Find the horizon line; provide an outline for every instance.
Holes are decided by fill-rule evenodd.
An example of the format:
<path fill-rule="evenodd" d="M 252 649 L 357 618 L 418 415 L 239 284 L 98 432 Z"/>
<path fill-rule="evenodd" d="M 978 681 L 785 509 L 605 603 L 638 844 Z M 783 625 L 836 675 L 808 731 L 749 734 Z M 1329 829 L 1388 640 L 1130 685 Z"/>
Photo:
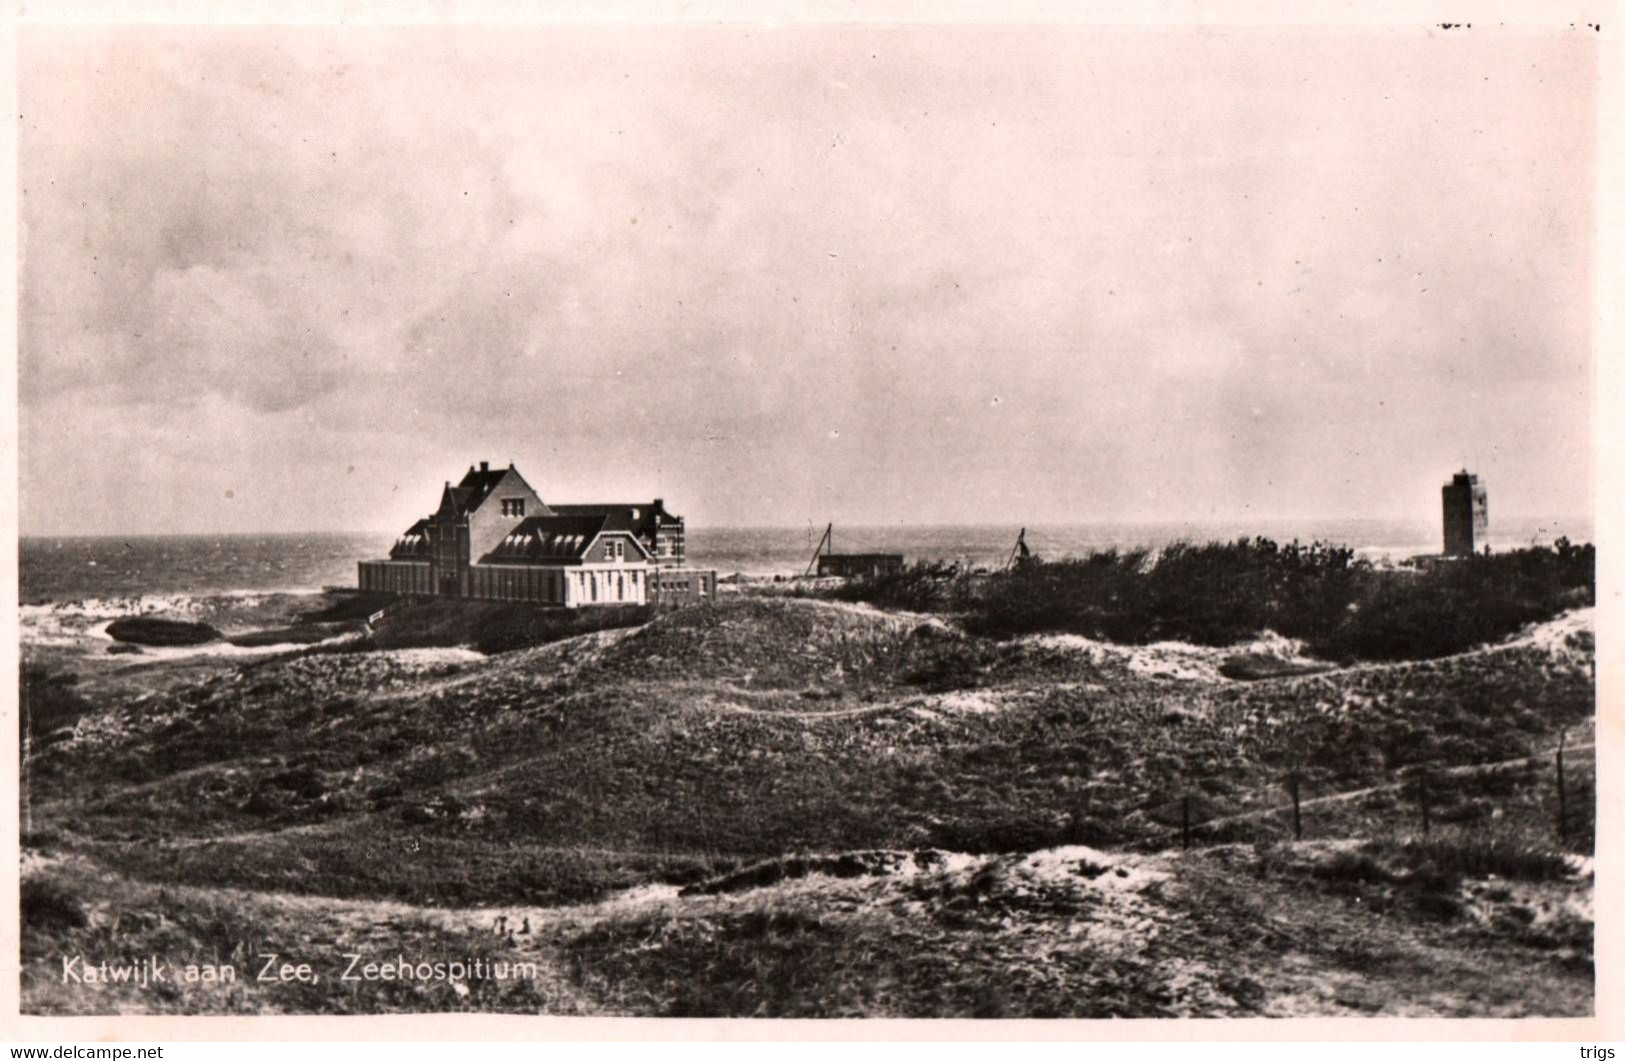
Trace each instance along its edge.
<path fill-rule="evenodd" d="M 1052 521 L 895 522 L 835 522 L 835 526 L 859 530 L 904 529 L 916 530 L 970 528 L 1027 528 L 1032 529 L 1123 526 L 1162 527 L 1238 524 L 1248 522 L 1284 524 L 1299 524 L 1326 521 L 1361 524 L 1380 523 L 1432 526 L 1433 518 L 1398 516 L 1284 516 L 1252 517 L 1221 517 Z M 306 529 L 298 530 L 243 530 L 109 531 L 62 533 L 18 532 L 18 540 L 129 538 L 292 537 L 316 535 L 385 536 L 398 532 L 361 529 Z M 817 522 L 799 523 L 748 524 L 708 523 L 689 526 L 689 530 L 715 529 L 749 531 L 801 531 Z M 1595 513 L 1516 513 L 1498 517 L 1503 520 L 1587 521 L 1595 527 Z"/>

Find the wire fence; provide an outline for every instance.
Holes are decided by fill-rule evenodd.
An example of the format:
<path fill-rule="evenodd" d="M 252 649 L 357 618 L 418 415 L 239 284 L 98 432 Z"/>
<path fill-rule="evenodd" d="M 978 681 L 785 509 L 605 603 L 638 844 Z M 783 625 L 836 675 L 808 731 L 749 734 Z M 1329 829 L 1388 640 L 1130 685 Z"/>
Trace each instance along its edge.
<path fill-rule="evenodd" d="M 1277 785 L 1238 797 L 1217 797 L 1194 786 L 1157 803 L 1141 807 L 1139 813 L 1162 828 L 1154 832 L 1150 846 L 1166 848 L 1249 840 L 1323 839 L 1350 835 L 1350 819 L 1373 819 L 1388 832 L 1430 835 L 1442 826 L 1472 825 L 1504 815 L 1504 810 L 1491 807 L 1498 796 L 1504 805 L 1520 795 L 1519 811 L 1545 826 L 1562 849 L 1589 848 L 1594 841 L 1595 805 L 1594 761 L 1584 753 L 1594 751 L 1594 742 L 1570 743 L 1565 731 L 1557 747 L 1493 763 L 1454 765 L 1426 762 L 1386 771 L 1379 782 L 1354 788 L 1333 788 L 1309 770 L 1285 770 Z"/>

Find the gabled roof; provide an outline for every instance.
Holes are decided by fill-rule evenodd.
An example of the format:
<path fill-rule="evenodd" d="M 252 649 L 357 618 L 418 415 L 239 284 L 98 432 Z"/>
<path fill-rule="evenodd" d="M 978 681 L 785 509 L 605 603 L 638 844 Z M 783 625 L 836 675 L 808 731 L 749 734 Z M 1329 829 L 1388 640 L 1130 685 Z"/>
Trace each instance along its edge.
<path fill-rule="evenodd" d="M 585 555 L 595 539 L 604 533 L 632 533 L 630 528 L 612 526 L 608 515 L 592 515 L 530 516 L 516 526 L 481 562 L 506 563 L 527 561 L 544 563 L 579 562 Z M 634 535 L 631 540 L 646 558 L 648 553 Z"/>
<path fill-rule="evenodd" d="M 444 493 L 441 508 L 445 507 L 445 499 L 449 497 L 453 514 L 459 516 L 465 515 L 469 510 L 469 501 L 470 491 L 466 488 L 448 486 Z"/>
<path fill-rule="evenodd" d="M 549 506 L 557 513 L 572 515 L 603 515 L 610 521 L 609 529 L 625 530 L 641 535 L 652 535 L 659 526 L 676 526 L 682 521 L 664 510 L 663 500 L 657 498 L 654 502 L 638 503 L 569 504 Z"/>
<path fill-rule="evenodd" d="M 479 468 L 471 466 L 461 481 L 454 488 L 448 484 L 447 490 L 450 494 L 454 515 L 460 517 L 470 515 L 477 511 L 494 492 L 503 479 L 511 474 L 534 495 L 534 491 L 513 465 L 494 469 L 482 464 Z M 547 511 L 552 510 L 542 502 L 542 508 Z M 441 506 L 445 505 L 444 493 Z M 539 503 L 541 498 L 536 494 Z"/>
<path fill-rule="evenodd" d="M 478 509 L 480 505 L 490 494 L 511 469 L 476 469 L 472 466 L 456 488 L 463 496 L 463 511 L 470 513 Z"/>

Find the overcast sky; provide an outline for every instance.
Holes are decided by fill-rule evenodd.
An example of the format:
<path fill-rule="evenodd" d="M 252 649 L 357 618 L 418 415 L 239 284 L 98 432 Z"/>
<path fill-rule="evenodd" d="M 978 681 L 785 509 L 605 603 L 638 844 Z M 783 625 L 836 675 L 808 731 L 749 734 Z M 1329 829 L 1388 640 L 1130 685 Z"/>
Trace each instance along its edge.
<path fill-rule="evenodd" d="M 440 484 L 479 459 L 516 463 L 547 501 L 664 498 L 694 524 L 1021 522 L 1355 516 L 1436 518 L 1439 485 L 1465 461 L 1488 481 L 1493 513 L 1555 516 L 1591 511 L 1590 298 L 1597 43 L 1589 31 L 1179 32 L 973 28 L 508 28 L 493 30 L 28 30 L 21 39 L 21 464 L 24 534 L 400 528 L 435 505 Z"/>

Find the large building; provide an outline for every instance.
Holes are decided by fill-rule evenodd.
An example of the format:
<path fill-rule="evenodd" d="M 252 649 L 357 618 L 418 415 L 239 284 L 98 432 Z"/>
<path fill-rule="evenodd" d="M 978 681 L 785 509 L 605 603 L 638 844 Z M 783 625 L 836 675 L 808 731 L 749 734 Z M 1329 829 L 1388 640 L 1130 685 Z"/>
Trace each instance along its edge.
<path fill-rule="evenodd" d="M 715 597 L 716 572 L 691 570 L 686 565 L 683 519 L 667 512 L 660 498 L 648 503 L 548 506 L 511 463 L 506 469 L 493 469 L 483 461 L 454 486 L 447 480 L 436 512 L 414 523 L 396 542 L 387 560 L 361 561 L 358 572 L 360 588 L 365 591 L 526 602 L 566 607 L 600 604 L 678 603 Z"/>
<path fill-rule="evenodd" d="M 1487 507 L 1487 492 L 1476 476 L 1464 469 L 1442 488 L 1444 551 L 1445 556 L 1471 556 L 1487 537 L 1488 524 Z"/>

